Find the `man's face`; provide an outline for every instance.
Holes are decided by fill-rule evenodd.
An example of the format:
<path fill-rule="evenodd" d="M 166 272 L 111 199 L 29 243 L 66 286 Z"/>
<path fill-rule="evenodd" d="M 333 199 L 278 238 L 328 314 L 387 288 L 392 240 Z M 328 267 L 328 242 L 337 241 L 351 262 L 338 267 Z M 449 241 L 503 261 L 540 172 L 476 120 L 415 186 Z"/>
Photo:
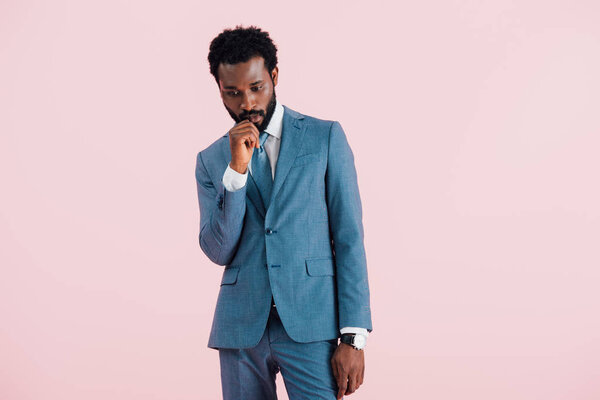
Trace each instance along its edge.
<path fill-rule="evenodd" d="M 270 76 L 264 64 L 264 59 L 260 56 L 256 56 L 245 62 L 234 64 L 227 64 L 221 63 L 218 68 L 219 86 L 222 99 L 225 107 L 236 123 L 248 118 L 259 130 L 263 131 L 267 126 L 273 114 L 276 103 L 275 88 L 278 76 L 278 67 L 274 68 Z"/>

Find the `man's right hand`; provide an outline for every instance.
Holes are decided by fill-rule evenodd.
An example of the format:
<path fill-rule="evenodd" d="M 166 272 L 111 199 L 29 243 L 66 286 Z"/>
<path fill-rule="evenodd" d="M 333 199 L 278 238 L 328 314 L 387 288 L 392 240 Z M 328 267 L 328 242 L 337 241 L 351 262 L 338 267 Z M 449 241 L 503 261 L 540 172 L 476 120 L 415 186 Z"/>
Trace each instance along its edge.
<path fill-rule="evenodd" d="M 248 120 L 243 120 L 235 125 L 229 132 L 230 146 L 232 158 L 229 166 L 237 172 L 244 174 L 246 171 L 248 164 L 251 160 L 254 148 L 260 148 L 259 137 L 260 133 L 254 124 Z"/>

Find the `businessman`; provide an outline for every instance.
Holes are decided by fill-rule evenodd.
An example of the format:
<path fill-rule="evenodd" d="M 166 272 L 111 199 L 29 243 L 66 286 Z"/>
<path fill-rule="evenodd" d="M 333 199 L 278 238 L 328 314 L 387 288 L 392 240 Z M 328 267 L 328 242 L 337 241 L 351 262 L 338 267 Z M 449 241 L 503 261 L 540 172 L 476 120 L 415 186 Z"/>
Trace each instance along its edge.
<path fill-rule="evenodd" d="M 289 399 L 339 399 L 356 391 L 364 381 L 364 355 L 366 339 L 372 328 L 366 258 L 363 241 L 362 211 L 353 154 L 340 123 L 304 115 L 280 103 L 274 94 L 278 80 L 277 49 L 268 33 L 255 26 L 237 26 L 221 32 L 210 44 L 208 60 L 225 108 L 235 122 L 228 132 L 197 154 L 195 171 L 200 211 L 199 245 L 209 259 L 224 267 L 208 345 L 219 352 L 222 392 L 225 400 L 250 400 L 276 399 L 275 374 L 281 372 Z"/>

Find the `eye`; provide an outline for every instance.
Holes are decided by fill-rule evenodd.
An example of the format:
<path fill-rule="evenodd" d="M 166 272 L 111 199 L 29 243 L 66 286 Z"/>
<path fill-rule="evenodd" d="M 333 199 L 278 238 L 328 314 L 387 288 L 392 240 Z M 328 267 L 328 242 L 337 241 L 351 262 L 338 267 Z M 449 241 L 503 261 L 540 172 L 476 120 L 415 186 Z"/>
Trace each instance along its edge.
<path fill-rule="evenodd" d="M 240 93 L 237 91 L 229 91 L 225 93 L 228 95 L 231 96 L 236 96 Z"/>
<path fill-rule="evenodd" d="M 251 90 L 255 91 L 255 92 L 261 89 L 262 89 L 263 86 L 255 86 L 251 88 Z"/>

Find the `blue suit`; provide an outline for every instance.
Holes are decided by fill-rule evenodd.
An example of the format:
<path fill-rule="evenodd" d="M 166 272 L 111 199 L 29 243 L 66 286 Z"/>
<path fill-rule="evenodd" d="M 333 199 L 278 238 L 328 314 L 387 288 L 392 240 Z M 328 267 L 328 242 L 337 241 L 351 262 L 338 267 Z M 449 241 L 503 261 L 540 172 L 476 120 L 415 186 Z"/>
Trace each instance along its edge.
<path fill-rule="evenodd" d="M 251 173 L 244 187 L 234 192 L 227 191 L 222 184 L 222 177 L 231 159 L 229 135 L 225 134 L 197 155 L 195 171 L 201 217 L 199 239 L 200 248 L 214 263 L 225 266 L 207 347 L 237 349 L 255 347 L 261 340 L 270 315 L 272 298 L 285 331 L 293 341 L 301 343 L 337 339 L 340 327 L 348 326 L 372 329 L 366 259 L 363 241 L 362 211 L 353 154 L 339 122 L 319 119 L 302 114 L 284 106 L 283 125 L 278 161 L 269 205 L 266 209 Z"/>

